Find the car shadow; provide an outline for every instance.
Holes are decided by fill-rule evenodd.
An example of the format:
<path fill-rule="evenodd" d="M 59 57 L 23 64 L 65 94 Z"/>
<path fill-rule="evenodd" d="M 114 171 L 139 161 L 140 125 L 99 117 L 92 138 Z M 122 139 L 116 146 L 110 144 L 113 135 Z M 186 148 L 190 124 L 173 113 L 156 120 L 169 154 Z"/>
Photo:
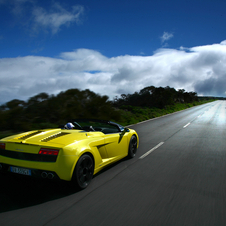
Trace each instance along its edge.
<path fill-rule="evenodd" d="M 44 203 L 53 200 L 58 199 L 77 193 L 81 191 L 69 182 L 43 179 L 32 178 L 25 176 L 15 174 L 11 174 L 7 173 L 8 174 L 0 174 L 0 213 L 6 212 L 14 210 L 32 206 Z M 93 179 L 99 176 L 122 162 L 126 161 L 126 158 L 119 161 L 108 166 L 101 171 L 95 175 Z M 96 184 L 97 187 L 101 186 L 101 184 Z"/>
<path fill-rule="evenodd" d="M 72 187 L 69 182 L 57 181 L 53 181 L 41 179 L 29 178 L 25 176 L 16 175 L 8 174 L 0 174 L 0 213 L 13 210 L 27 207 L 40 204 L 49 201 L 67 196 L 72 194 L 78 192 L 78 189 Z"/>

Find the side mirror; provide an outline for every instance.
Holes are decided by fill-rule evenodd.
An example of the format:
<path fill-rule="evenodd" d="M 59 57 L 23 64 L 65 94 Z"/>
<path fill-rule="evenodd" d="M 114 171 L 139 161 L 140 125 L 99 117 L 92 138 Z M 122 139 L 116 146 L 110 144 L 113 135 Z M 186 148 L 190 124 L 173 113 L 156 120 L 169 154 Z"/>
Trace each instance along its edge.
<path fill-rule="evenodd" d="M 123 136 L 125 133 L 130 131 L 128 128 L 124 128 L 124 129 L 121 134 Z"/>
<path fill-rule="evenodd" d="M 127 132 L 131 131 L 127 128 L 125 128 L 123 129 Z"/>

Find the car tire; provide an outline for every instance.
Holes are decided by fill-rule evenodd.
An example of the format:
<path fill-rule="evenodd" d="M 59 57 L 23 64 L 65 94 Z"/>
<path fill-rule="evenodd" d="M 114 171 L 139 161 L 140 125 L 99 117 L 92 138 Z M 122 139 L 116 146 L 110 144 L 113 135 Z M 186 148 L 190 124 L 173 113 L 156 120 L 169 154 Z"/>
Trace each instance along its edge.
<path fill-rule="evenodd" d="M 131 158 L 135 157 L 137 150 L 137 137 L 134 135 L 133 135 L 130 140 L 128 154 L 128 158 Z"/>
<path fill-rule="evenodd" d="M 76 186 L 80 189 L 85 189 L 90 183 L 93 177 L 94 167 L 94 165 L 93 160 L 91 156 L 87 154 L 85 154 L 81 156 L 76 165 L 73 176 L 73 182 L 75 182 Z"/>

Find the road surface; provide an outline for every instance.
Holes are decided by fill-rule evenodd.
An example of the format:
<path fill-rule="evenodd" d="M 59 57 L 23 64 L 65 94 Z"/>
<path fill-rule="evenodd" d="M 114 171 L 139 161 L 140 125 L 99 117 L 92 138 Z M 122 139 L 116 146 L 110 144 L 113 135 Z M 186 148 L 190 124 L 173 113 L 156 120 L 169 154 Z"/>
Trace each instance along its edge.
<path fill-rule="evenodd" d="M 94 177 L 89 187 L 79 192 L 68 188 L 67 183 L 55 183 L 23 178 L 13 177 L 8 180 L 5 176 L 1 176 L 0 197 L 0 226 L 14 225 L 53 226 L 61 225 L 86 226 L 100 226 L 127 225 L 131 226 L 160 225 L 179 225 L 208 225 L 221 226 L 226 225 L 226 107 L 226 101 L 216 101 L 207 104 L 195 107 L 169 115 L 130 126 L 137 131 L 140 138 L 140 146 L 134 159 L 120 161 Z"/>

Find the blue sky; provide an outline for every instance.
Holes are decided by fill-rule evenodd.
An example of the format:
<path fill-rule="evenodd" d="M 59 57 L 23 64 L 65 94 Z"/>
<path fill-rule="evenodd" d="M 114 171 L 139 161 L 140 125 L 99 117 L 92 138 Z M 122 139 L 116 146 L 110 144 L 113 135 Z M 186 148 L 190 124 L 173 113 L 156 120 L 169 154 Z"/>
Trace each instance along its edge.
<path fill-rule="evenodd" d="M 123 94 L 133 93 L 147 86 L 168 86 L 189 91 L 194 91 L 201 95 L 225 96 L 226 88 L 224 84 L 226 77 L 226 30 L 224 26 L 226 19 L 226 0 L 161 0 L 157 1 L 141 0 L 120 1 L 116 0 L 57 0 L 0 0 L 0 15 L 1 19 L 0 28 L 0 104 L 15 98 L 25 100 L 41 92 L 56 94 L 70 88 L 89 89 L 102 95 L 107 95 L 111 98 Z"/>

